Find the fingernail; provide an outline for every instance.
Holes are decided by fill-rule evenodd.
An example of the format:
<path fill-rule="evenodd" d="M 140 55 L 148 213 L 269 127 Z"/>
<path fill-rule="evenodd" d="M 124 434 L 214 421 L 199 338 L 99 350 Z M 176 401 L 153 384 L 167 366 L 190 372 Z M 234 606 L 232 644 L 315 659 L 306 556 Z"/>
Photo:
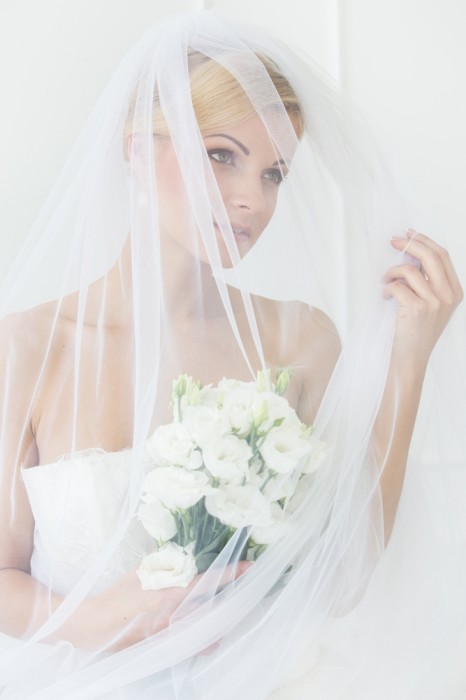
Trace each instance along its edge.
<path fill-rule="evenodd" d="M 412 228 L 408 228 L 406 232 L 408 237 L 410 237 L 410 238 L 415 236 L 419 234 L 418 233 L 416 230 Z"/>
<path fill-rule="evenodd" d="M 406 252 L 411 244 L 414 237 L 414 236 L 410 235 L 409 234 L 408 239 L 397 236 L 395 236 L 391 237 L 391 242 L 397 244 L 402 243 L 404 246 L 401 251 L 402 253 Z"/>

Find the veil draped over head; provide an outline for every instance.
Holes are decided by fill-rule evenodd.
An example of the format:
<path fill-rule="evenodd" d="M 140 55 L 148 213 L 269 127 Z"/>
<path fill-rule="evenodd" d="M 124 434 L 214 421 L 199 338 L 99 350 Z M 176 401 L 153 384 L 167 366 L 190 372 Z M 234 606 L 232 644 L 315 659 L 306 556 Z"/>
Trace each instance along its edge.
<path fill-rule="evenodd" d="M 405 261 L 388 243 L 416 223 L 395 187 L 363 121 L 307 59 L 259 29 L 205 11 L 166 20 L 150 29 L 122 62 L 99 101 L 5 283 L 1 296 L 1 488 L 2 598 L 8 576 L 17 576 L 17 598 L 1 603 L 0 685 L 4 699 L 156 698 L 162 700 L 297 698 L 453 698 L 461 686 L 461 645 L 466 629 L 464 526 L 459 488 L 464 484 L 465 382 L 457 328 L 449 326 L 432 355 L 395 525 L 386 549 L 380 480 L 386 454 L 374 449 L 373 435 L 387 377 L 397 306 L 382 298 L 380 279 L 388 266 Z M 164 544 L 172 541 L 171 558 L 183 554 L 182 564 L 169 558 L 159 566 L 181 575 L 196 553 L 197 574 L 188 585 L 144 591 L 155 626 L 131 644 L 122 642 L 134 619 L 89 633 L 80 632 L 90 600 L 116 620 L 131 578 L 139 587 L 155 573 L 140 562 Z M 190 495 L 197 489 L 209 507 L 204 529 L 213 526 L 215 512 L 231 536 L 200 565 L 200 554 L 178 533 L 195 525 Z M 271 452 L 251 453 L 251 446 L 267 419 Z M 255 561 L 239 574 L 235 562 Z M 276 420 L 286 398 L 291 408 Z M 296 469 L 283 466 L 294 453 Z"/>

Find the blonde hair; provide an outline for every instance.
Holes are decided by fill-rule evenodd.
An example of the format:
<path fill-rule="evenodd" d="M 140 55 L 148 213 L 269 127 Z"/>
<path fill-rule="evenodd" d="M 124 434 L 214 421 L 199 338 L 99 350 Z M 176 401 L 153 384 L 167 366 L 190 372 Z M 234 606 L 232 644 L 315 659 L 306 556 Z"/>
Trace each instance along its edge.
<path fill-rule="evenodd" d="M 198 52 L 191 52 L 188 58 L 191 97 L 194 111 L 200 130 L 206 131 L 238 123 L 253 115 L 256 111 L 240 84 L 232 74 L 218 62 Z M 273 62 L 265 56 L 256 55 L 265 68 L 292 123 L 298 138 L 302 136 L 305 126 L 303 112 L 296 94 L 288 81 Z M 158 93 L 154 89 L 152 117 L 152 132 L 160 136 L 167 136 L 169 132 L 159 101 Z M 137 89 L 131 101 L 124 129 L 124 140 L 126 145 L 131 134 L 138 133 L 138 119 L 135 113 L 138 96 Z"/>

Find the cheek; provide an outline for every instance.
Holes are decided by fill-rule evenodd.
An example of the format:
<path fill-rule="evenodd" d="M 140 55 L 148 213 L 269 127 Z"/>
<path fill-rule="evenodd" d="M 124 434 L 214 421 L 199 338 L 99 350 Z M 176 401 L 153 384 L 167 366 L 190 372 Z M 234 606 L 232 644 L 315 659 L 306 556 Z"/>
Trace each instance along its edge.
<path fill-rule="evenodd" d="M 262 220 L 264 224 L 264 227 L 269 223 L 273 216 L 276 209 L 278 196 L 278 188 L 269 192 L 266 197 L 266 206 L 264 209 Z"/>
<path fill-rule="evenodd" d="M 231 173 L 223 171 L 219 168 L 214 165 L 213 172 L 218 189 L 220 193 L 221 198 L 224 203 L 229 202 L 230 196 L 234 191 L 234 179 Z"/>
<path fill-rule="evenodd" d="M 188 214 L 188 199 L 182 176 L 176 161 L 161 158 L 156 164 L 156 186 L 159 208 L 159 213 L 162 221 L 174 218 L 181 219 L 185 219 Z"/>
<path fill-rule="evenodd" d="M 177 192 L 180 188 L 182 181 L 181 173 L 176 158 L 169 152 L 162 152 L 155 162 L 156 181 L 157 185 L 157 191 L 161 197 L 165 196 L 171 192 Z"/>

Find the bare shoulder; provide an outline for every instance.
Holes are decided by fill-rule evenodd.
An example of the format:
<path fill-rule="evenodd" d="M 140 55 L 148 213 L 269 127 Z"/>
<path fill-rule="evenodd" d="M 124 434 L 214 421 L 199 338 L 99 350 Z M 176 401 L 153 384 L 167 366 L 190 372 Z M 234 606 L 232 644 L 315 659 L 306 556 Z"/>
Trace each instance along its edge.
<path fill-rule="evenodd" d="M 338 332 L 335 325 L 330 317 L 320 309 L 300 302 L 296 302 L 299 306 L 299 311 L 302 322 L 301 327 L 302 332 L 300 336 L 300 341 L 308 348 L 310 343 L 318 349 L 333 354 L 339 355 L 341 350 L 341 343 Z"/>
<path fill-rule="evenodd" d="M 299 301 L 279 301 L 258 297 L 254 297 L 254 307 L 263 321 L 260 326 L 267 328 L 270 334 L 276 336 L 278 332 L 280 337 L 286 339 L 287 352 L 294 356 L 307 357 L 316 353 L 323 353 L 328 354 L 330 360 L 336 360 L 341 350 L 341 345 L 337 329 L 329 316 L 318 308 Z"/>
<path fill-rule="evenodd" d="M 289 302 L 279 302 L 284 305 L 287 312 L 291 312 L 299 315 L 305 332 L 315 332 L 324 333 L 330 337 L 334 337 L 338 338 L 338 333 L 335 325 L 331 318 L 322 310 L 315 306 L 299 301 L 293 301 Z"/>
<path fill-rule="evenodd" d="M 50 323 L 50 311 L 45 306 L 14 313 L 0 320 L 0 390 L 1 400 L 0 404 L 1 422 L 9 428 L 2 433 L 2 451 L 3 463 L 10 471 L 16 493 L 22 504 L 17 514 L 20 521 L 28 512 L 30 517 L 29 507 L 25 504 L 21 483 L 16 476 L 19 465 L 31 466 L 39 463 L 32 422 L 32 414 L 37 386 L 41 373 L 41 367 L 47 352 Z"/>
<path fill-rule="evenodd" d="M 302 376 L 302 383 L 298 411 L 304 421 L 308 423 L 313 423 L 326 391 L 341 352 L 341 344 L 338 332 L 332 320 L 320 309 L 301 304 L 302 330 L 300 337 L 300 355 L 303 359 L 305 370 Z"/>
<path fill-rule="evenodd" d="M 62 314 L 57 314 L 57 303 L 51 302 L 23 311 L 11 314 L 0 320 L 0 359 L 4 372 L 6 363 L 9 370 L 19 372 L 23 375 L 23 380 L 37 372 L 38 367 L 43 361 L 45 356 L 53 351 L 50 342 L 53 328 L 54 344 L 59 341 L 65 331 L 65 322 Z"/>
<path fill-rule="evenodd" d="M 296 407 L 303 421 L 309 423 L 313 422 L 341 352 L 340 338 L 335 325 L 329 316 L 318 308 L 299 301 L 280 301 L 254 296 L 253 302 L 260 329 L 265 355 L 269 365 L 287 367 L 291 368 L 291 381 L 288 393 L 288 397 Z"/>
<path fill-rule="evenodd" d="M 301 374 L 303 386 L 307 386 L 307 390 L 322 392 L 322 385 L 326 386 L 335 366 L 341 351 L 341 344 L 338 332 L 335 325 L 329 316 L 320 309 L 301 302 L 292 302 L 287 304 L 285 312 L 287 316 L 295 316 L 297 320 L 294 354 L 294 362 L 302 369 Z"/>
<path fill-rule="evenodd" d="M 2 349 L 14 346 L 19 351 L 22 349 L 26 350 L 30 345 L 32 350 L 40 343 L 41 339 L 45 332 L 47 325 L 50 327 L 51 311 L 51 305 L 45 304 L 33 308 L 11 314 L 0 320 L 0 337 L 2 341 Z"/>

